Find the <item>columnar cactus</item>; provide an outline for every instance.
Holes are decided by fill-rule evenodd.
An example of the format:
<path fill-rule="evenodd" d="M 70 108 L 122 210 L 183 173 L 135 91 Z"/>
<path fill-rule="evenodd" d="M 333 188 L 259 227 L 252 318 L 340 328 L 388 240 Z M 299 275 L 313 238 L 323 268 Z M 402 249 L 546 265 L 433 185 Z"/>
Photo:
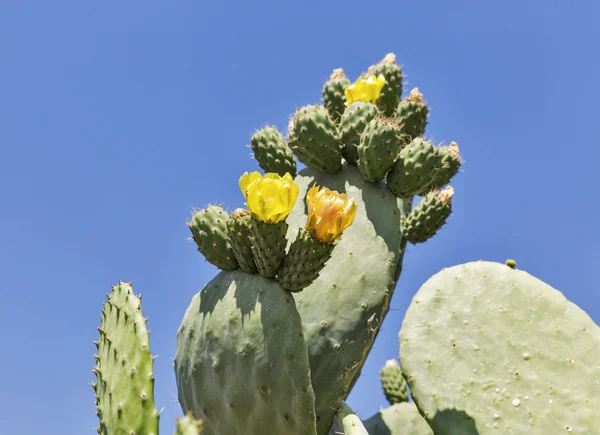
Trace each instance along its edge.
<path fill-rule="evenodd" d="M 352 434 L 443 434 L 552 432 L 557 422 L 566 432 L 600 433 L 595 413 L 600 407 L 600 329 L 547 285 L 505 265 L 475 264 L 443 271 L 420 290 L 409 310 L 400 334 L 402 366 L 390 361 L 381 371 L 382 386 L 391 406 L 362 423 L 344 402 L 358 377 L 388 310 L 401 271 L 406 245 L 425 242 L 440 230 L 450 215 L 454 189 L 447 185 L 463 163 L 456 143 L 441 148 L 423 139 L 429 111 L 418 88 L 402 101 L 402 72 L 391 53 L 352 84 L 339 69 L 322 88 L 325 105 L 310 105 L 297 109 L 289 122 L 287 139 L 272 126 L 259 130 L 250 138 L 256 159 L 265 173 L 244 173 L 238 182 L 247 207 L 229 214 L 217 205 L 196 212 L 188 225 L 200 252 L 222 271 L 194 296 L 178 331 L 174 365 L 180 405 L 187 417 L 178 421 L 176 434 L 196 433 L 201 426 L 204 435 L 273 434 L 299 435 Z M 151 389 L 151 360 L 144 326 L 126 316 L 140 316 L 139 302 L 122 283 L 104 310 L 95 383 L 101 434 L 157 434 L 157 419 Z M 307 166 L 297 175 L 294 155 Z M 131 359 L 144 361 L 131 376 Z M 128 376 L 128 383 L 116 385 L 114 376 Z M 125 360 L 114 359 L 126 351 L 133 352 Z M 407 381 L 414 401 L 408 401 Z M 413 209 L 414 196 L 422 197 Z"/>

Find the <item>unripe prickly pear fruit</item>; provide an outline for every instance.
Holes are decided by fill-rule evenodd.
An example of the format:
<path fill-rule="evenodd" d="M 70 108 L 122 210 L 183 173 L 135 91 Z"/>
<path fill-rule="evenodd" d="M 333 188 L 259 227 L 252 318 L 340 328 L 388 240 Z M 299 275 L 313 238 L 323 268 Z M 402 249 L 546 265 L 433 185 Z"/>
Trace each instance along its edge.
<path fill-rule="evenodd" d="M 248 273 L 254 273 L 258 271 L 254 261 L 253 254 L 253 243 L 251 225 L 251 215 L 249 210 L 241 209 L 237 209 L 231 215 L 227 223 L 228 236 L 232 249 L 239 264 L 240 269 Z"/>
<path fill-rule="evenodd" d="M 207 261 L 223 270 L 232 270 L 238 268 L 238 264 L 228 238 L 227 233 L 227 222 L 229 218 L 227 212 L 220 207 L 221 206 L 210 206 L 194 213 L 188 225 L 192 233 L 193 239 L 196 243 L 198 247 L 198 251 L 204 255 Z"/>
<path fill-rule="evenodd" d="M 381 62 L 370 67 L 367 74 L 373 76 L 383 76 L 386 82 L 377 101 L 377 105 L 385 116 L 392 116 L 396 110 L 398 106 L 402 92 L 402 80 L 403 78 L 401 68 L 396 63 L 396 56 L 392 53 L 388 53 Z"/>
<path fill-rule="evenodd" d="M 182 418 L 178 418 L 176 422 L 176 428 L 173 435 L 199 435 L 202 433 L 202 429 L 203 425 L 201 420 L 195 420 L 193 416 L 191 410 L 186 416 Z"/>
<path fill-rule="evenodd" d="M 393 165 L 398 156 L 401 145 L 400 137 L 401 133 L 400 129 L 392 118 L 374 118 L 366 127 L 361 136 L 360 144 L 357 149 L 359 158 L 357 164 L 359 170 L 367 182 L 378 182 L 384 178 L 386 174 Z"/>
<path fill-rule="evenodd" d="M 408 141 L 418 137 L 423 137 L 427 123 L 427 119 L 429 110 L 426 104 L 423 100 L 423 95 L 420 93 L 418 88 L 414 88 L 410 93 L 409 97 L 401 101 L 398 105 L 396 116 L 396 120 L 401 127 L 403 133 Z"/>
<path fill-rule="evenodd" d="M 373 119 L 381 114 L 376 105 L 368 102 L 362 102 L 358 101 L 349 105 L 345 110 L 342 116 L 339 129 L 342 155 L 349 164 L 356 164 L 358 157 L 358 151 L 357 149 L 360 144 L 361 136 L 368 123 Z"/>
<path fill-rule="evenodd" d="M 130 283 L 119 282 L 112 290 L 102 310 L 102 327 L 98 328 L 100 337 L 96 344 L 99 353 L 95 355 L 96 366 L 93 370 L 98 380 L 92 385 L 96 393 L 96 404 L 99 421 L 98 433 L 102 435 L 125 434 L 139 434 L 158 435 L 159 412 L 155 409 L 154 394 L 153 357 L 150 352 L 149 336 L 146 326 L 146 321 L 141 312 L 140 297 L 135 296 Z"/>
<path fill-rule="evenodd" d="M 266 127 L 257 131 L 251 138 L 251 145 L 254 155 L 260 166 L 266 172 L 276 173 L 282 176 L 288 173 L 294 177 L 296 173 L 296 164 L 292 152 L 287 145 L 281 133 L 274 127 Z"/>
<path fill-rule="evenodd" d="M 392 168 L 387 175 L 387 185 L 390 191 L 400 198 L 405 198 L 420 194 L 426 191 L 434 179 L 439 162 L 439 155 L 432 143 L 421 138 L 416 138 L 407 146 L 400 151 L 399 156 Z"/>
<path fill-rule="evenodd" d="M 337 69 L 334 69 L 328 81 L 324 85 L 322 92 L 324 100 L 324 105 L 328 112 L 331 119 L 337 124 L 340 120 L 345 108 L 346 99 L 344 94 L 345 88 L 351 84 L 341 68 Z"/>
<path fill-rule="evenodd" d="M 454 190 L 450 185 L 442 191 L 432 192 L 425 196 L 417 206 L 407 215 L 402 224 L 402 231 L 407 240 L 413 244 L 425 242 L 434 235 L 445 223 L 451 212 L 451 200 L 454 194 Z"/>
<path fill-rule="evenodd" d="M 448 184 L 457 173 L 462 163 L 459 151 L 458 145 L 456 142 L 452 142 L 449 146 L 444 147 L 440 147 L 437 149 L 439 156 L 439 162 L 436 169 L 435 178 L 432 184 L 432 188 L 440 188 Z"/>
<path fill-rule="evenodd" d="M 329 116 L 324 106 L 320 105 L 309 105 L 298 109 L 297 110 L 290 124 L 290 133 L 288 141 L 288 145 L 301 162 L 318 170 L 330 173 L 337 173 L 342 169 L 342 165 L 339 142 L 336 125 Z"/>
<path fill-rule="evenodd" d="M 380 379 L 385 396 L 391 405 L 402 402 L 408 402 L 408 393 L 407 386 L 400 367 L 396 360 L 391 359 L 386 362 L 380 373 Z"/>

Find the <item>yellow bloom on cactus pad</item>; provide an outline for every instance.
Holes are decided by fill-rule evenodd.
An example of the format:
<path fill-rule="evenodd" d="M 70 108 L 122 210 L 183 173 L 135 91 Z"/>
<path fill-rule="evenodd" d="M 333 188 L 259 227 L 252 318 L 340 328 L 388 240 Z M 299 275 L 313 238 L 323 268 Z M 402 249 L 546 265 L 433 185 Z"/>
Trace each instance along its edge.
<path fill-rule="evenodd" d="M 353 200 L 348 200 L 346 194 L 341 194 L 335 191 L 332 191 L 327 188 L 319 188 L 315 186 L 308 191 L 306 202 L 308 207 L 308 217 L 306 225 L 306 230 L 310 233 L 312 237 L 323 243 L 329 244 L 333 243 L 354 220 L 356 212 L 356 205 Z"/>
<path fill-rule="evenodd" d="M 298 187 L 294 182 L 290 174 L 286 173 L 283 177 L 275 173 L 268 173 L 263 176 L 258 172 L 249 173 L 245 172 L 239 180 L 239 185 L 246 200 L 246 205 L 254 217 L 265 223 L 276 223 L 285 221 L 295 203 L 298 196 Z"/>
<path fill-rule="evenodd" d="M 355 83 L 348 86 L 345 90 L 346 104 L 348 105 L 356 101 L 376 103 L 379 98 L 382 89 L 385 84 L 385 79 L 381 76 L 371 76 L 366 79 L 360 79 Z"/>

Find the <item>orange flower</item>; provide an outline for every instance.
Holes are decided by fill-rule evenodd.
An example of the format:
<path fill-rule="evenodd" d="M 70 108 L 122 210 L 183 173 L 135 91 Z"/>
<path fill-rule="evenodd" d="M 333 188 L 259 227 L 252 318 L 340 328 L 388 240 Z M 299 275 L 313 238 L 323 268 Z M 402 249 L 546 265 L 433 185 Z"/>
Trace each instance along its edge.
<path fill-rule="evenodd" d="M 327 188 L 321 188 L 314 186 L 308 192 L 306 201 L 308 208 L 308 217 L 306 225 L 306 229 L 311 235 L 315 239 L 323 243 L 332 244 L 353 221 L 356 213 L 356 205 L 353 200 L 348 200 L 346 194 L 340 194 Z"/>

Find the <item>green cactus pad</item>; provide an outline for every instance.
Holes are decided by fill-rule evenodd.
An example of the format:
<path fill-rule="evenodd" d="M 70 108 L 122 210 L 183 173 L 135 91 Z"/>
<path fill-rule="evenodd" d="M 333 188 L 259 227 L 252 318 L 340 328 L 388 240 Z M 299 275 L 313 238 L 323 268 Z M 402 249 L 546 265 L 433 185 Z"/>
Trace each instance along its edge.
<path fill-rule="evenodd" d="M 195 420 L 191 412 L 189 412 L 186 416 L 182 418 L 178 418 L 176 422 L 176 427 L 173 435 L 199 435 L 202 433 L 202 429 L 203 425 L 201 420 Z"/>
<path fill-rule="evenodd" d="M 401 198 L 422 194 L 430 186 L 434 179 L 440 161 L 439 154 L 432 143 L 421 138 L 416 138 L 407 146 L 400 151 L 398 159 L 389 171 L 386 179 L 388 187 L 395 195 Z"/>
<path fill-rule="evenodd" d="M 443 192 L 432 192 L 423 198 L 420 202 L 403 221 L 402 226 L 403 232 L 407 240 L 413 244 L 425 242 L 439 231 L 446 222 L 451 213 L 451 200 L 455 191 L 449 185 Z"/>
<path fill-rule="evenodd" d="M 232 270 L 238 268 L 238 264 L 227 236 L 227 222 L 229 218 L 228 213 L 219 206 L 210 206 L 199 211 L 195 212 L 188 224 L 194 240 L 198 247 L 198 251 L 203 254 L 207 261 L 223 270 Z"/>
<path fill-rule="evenodd" d="M 283 288 L 293 292 L 299 292 L 312 283 L 319 275 L 325 264 L 329 259 L 334 248 L 334 244 L 325 244 L 313 239 L 307 231 L 301 228 L 298 232 L 296 239 L 291 245 L 283 260 L 283 263 L 277 277 Z"/>
<path fill-rule="evenodd" d="M 383 390 L 388 402 L 392 405 L 402 402 L 408 402 L 408 393 L 405 379 L 403 378 L 402 371 L 396 360 L 392 359 L 393 360 L 388 360 L 380 372 L 380 378 Z"/>
<path fill-rule="evenodd" d="M 359 159 L 357 163 L 358 168 L 366 181 L 371 182 L 378 182 L 383 179 L 398 157 L 401 147 L 401 133 L 399 128 L 392 118 L 375 118 L 368 123 L 361 136 L 360 144 L 357 149 Z"/>
<path fill-rule="evenodd" d="M 299 199 L 287 220 L 289 224 L 288 239 L 293 240 L 306 221 L 304 199 L 309 188 L 316 184 L 348 195 L 356 204 L 356 214 L 353 224 L 345 230 L 342 238 L 337 241 L 331 257 L 315 281 L 301 292 L 294 295 L 302 318 L 308 347 L 312 378 L 316 396 L 318 434 L 326 434 L 331 427 L 336 408 L 347 395 L 355 377 L 360 370 L 372 345 L 380 325 L 389 308 L 389 302 L 400 271 L 401 259 L 405 245 L 400 230 L 401 217 L 410 211 L 411 200 L 399 200 L 381 184 L 366 183 L 356 166 L 345 166 L 342 172 L 334 176 L 317 172 L 310 168 L 301 171 L 295 180 L 299 188 Z"/>
<path fill-rule="evenodd" d="M 358 151 L 357 149 L 360 144 L 361 135 L 369 122 L 380 114 L 376 105 L 366 102 L 355 102 L 346 107 L 341 119 L 339 129 L 342 156 L 350 164 L 356 164 L 358 157 Z"/>
<path fill-rule="evenodd" d="M 203 435 L 262 435 L 266 433 L 297 435 L 315 435 L 315 400 L 310 377 L 310 371 L 301 320 L 291 293 L 285 290 L 275 281 L 256 274 L 251 275 L 240 271 L 227 271 L 219 274 L 194 296 L 178 331 L 175 369 L 179 401 L 184 412 L 191 411 L 195 417 L 203 420 Z"/>
<path fill-rule="evenodd" d="M 102 326 L 99 330 L 100 338 L 96 344 L 99 354 L 95 356 L 96 366 L 93 370 L 97 379 L 93 386 L 96 393 L 97 414 L 99 418 L 98 433 L 102 435 L 125 434 L 135 434 L 158 435 L 159 414 L 154 404 L 154 390 L 153 357 L 150 352 L 149 336 L 146 327 L 146 321 L 141 312 L 140 299 L 134 295 L 131 284 L 121 282 L 113 288 L 102 310 Z"/>
<path fill-rule="evenodd" d="M 240 269 L 248 273 L 254 273 L 258 271 L 253 257 L 253 243 L 251 227 L 251 216 L 249 210 L 241 209 L 237 209 L 230 217 L 227 223 L 227 232 L 230 245 L 239 264 Z"/>
<path fill-rule="evenodd" d="M 285 255 L 285 250 L 287 245 L 286 234 L 288 226 L 285 222 L 275 223 L 265 223 L 253 217 L 252 216 L 251 227 L 253 242 L 253 249 L 254 261 L 259 273 L 263 276 L 269 278 L 275 277 L 278 270 Z"/>
<path fill-rule="evenodd" d="M 339 410 L 337 414 L 337 419 L 340 421 L 343 428 L 343 432 L 336 432 L 338 433 L 342 433 L 346 435 L 369 435 L 362 422 L 359 418 L 346 403 L 342 403 Z"/>
<path fill-rule="evenodd" d="M 396 120 L 401 127 L 403 133 L 409 141 L 415 138 L 423 136 L 426 128 L 429 110 L 426 104 L 423 100 L 423 95 L 419 92 L 418 88 L 414 88 L 410 93 L 410 96 L 399 103 L 396 114 Z"/>
<path fill-rule="evenodd" d="M 600 329 L 585 312 L 565 298 L 563 294 L 533 276 L 498 263 L 479 261 L 444 269 L 426 282 L 415 296 L 408 310 L 400 332 L 401 365 L 411 390 L 412 397 L 436 434 L 600 434 Z"/>
<path fill-rule="evenodd" d="M 431 186 L 438 189 L 448 184 L 451 180 L 458 172 L 462 164 L 458 146 L 454 141 L 448 146 L 444 147 L 440 147 L 437 149 L 439 156 L 439 162 L 437 166 L 434 179 Z"/>
<path fill-rule="evenodd" d="M 367 75 L 378 76 L 383 76 L 386 82 L 377 101 L 377 105 L 385 116 L 392 116 L 396 110 L 398 106 L 402 92 L 402 74 L 401 67 L 396 64 L 396 56 L 392 53 L 388 53 L 381 62 L 370 67 Z"/>
<path fill-rule="evenodd" d="M 286 143 L 281 133 L 274 127 L 266 127 L 257 131 L 251 138 L 251 147 L 254 153 L 254 156 L 263 170 L 268 173 L 276 173 L 283 177 L 287 172 L 292 176 L 296 176 L 296 164 L 292 152 Z"/>
<path fill-rule="evenodd" d="M 341 117 L 344 112 L 346 100 L 345 95 L 345 89 L 351 84 L 341 68 L 339 69 L 335 69 L 331 75 L 330 79 L 324 84 L 322 92 L 324 100 L 324 105 L 328 112 L 330 117 L 336 124 L 340 122 Z"/>
<path fill-rule="evenodd" d="M 384 409 L 364 422 L 365 427 L 370 435 L 433 435 L 434 433 L 423 417 L 420 414 L 414 403 L 403 402 L 396 404 Z"/>
<path fill-rule="evenodd" d="M 309 166 L 321 171 L 331 173 L 338 173 L 342 168 L 339 140 L 335 123 L 330 119 L 324 106 L 320 105 L 308 105 L 297 110 L 292 120 L 292 132 L 291 139 L 288 144 L 300 161 Z"/>

